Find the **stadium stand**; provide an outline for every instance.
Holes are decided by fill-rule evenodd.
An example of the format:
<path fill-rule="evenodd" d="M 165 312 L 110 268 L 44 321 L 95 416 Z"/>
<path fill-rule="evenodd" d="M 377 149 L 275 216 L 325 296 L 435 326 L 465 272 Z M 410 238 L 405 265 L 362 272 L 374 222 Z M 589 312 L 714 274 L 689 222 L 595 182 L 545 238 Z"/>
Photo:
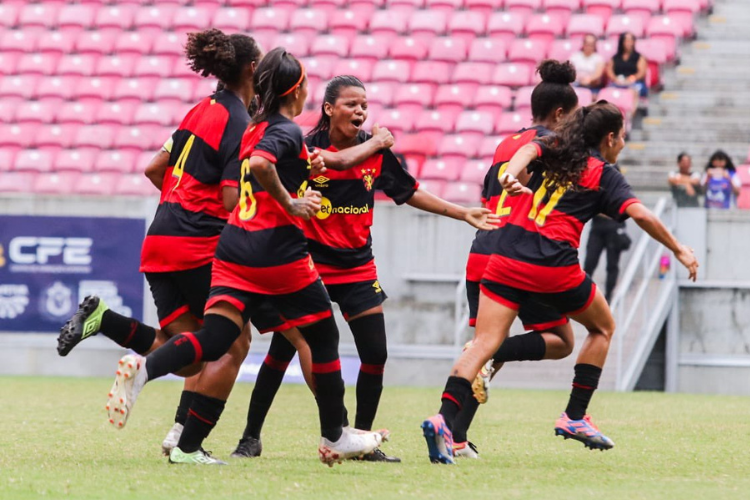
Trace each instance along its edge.
<path fill-rule="evenodd" d="M 0 191 L 59 193 L 74 189 L 78 194 L 156 194 L 137 177 L 147 158 L 177 125 L 187 109 L 216 86 L 192 73 L 183 61 L 182 46 L 187 32 L 213 26 L 229 32 L 248 32 L 267 49 L 281 44 L 304 60 L 310 78 L 309 110 L 319 110 L 326 82 L 333 74 L 352 73 L 365 80 L 371 103 L 369 123 L 379 122 L 396 132 L 397 151 L 405 154 L 413 171 L 430 182 L 424 184 L 460 201 L 476 201 L 482 163 L 486 169 L 493 147 L 503 136 L 529 123 L 529 94 L 537 80 L 533 68 L 543 57 L 565 58 L 578 49 L 581 37 L 588 32 L 600 37 L 599 51 L 608 58 L 616 47 L 616 36 L 630 30 L 638 36 L 638 49 L 649 59 L 649 82 L 654 89 L 662 85 L 661 70 L 679 59 L 680 43 L 696 34 L 696 19 L 709 8 L 707 0 L 297 0 L 293 1 L 239 0 L 107 3 L 94 2 L 66 3 L 44 0 L 34 3 L 13 1 L 0 4 L 0 173 Z M 603 92 L 628 114 L 638 105 L 628 93 L 607 89 Z M 54 183 L 41 187 L 34 177 L 39 172 L 57 172 Z M 582 103 L 591 102 L 591 93 L 581 92 Z M 313 113 L 303 125 L 307 129 L 316 121 Z M 461 184 L 443 183 L 461 179 Z"/>

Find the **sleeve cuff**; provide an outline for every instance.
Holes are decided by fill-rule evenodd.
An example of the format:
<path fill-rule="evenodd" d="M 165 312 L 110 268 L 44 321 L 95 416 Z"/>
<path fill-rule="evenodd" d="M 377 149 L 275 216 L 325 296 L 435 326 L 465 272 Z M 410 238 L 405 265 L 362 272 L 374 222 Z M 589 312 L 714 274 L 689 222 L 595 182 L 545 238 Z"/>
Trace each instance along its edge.
<path fill-rule="evenodd" d="M 619 210 L 620 215 L 624 214 L 626 209 L 631 205 L 637 203 L 641 203 L 639 199 L 635 198 L 631 198 L 631 199 L 626 200 L 621 206 Z"/>
<path fill-rule="evenodd" d="M 239 182 L 235 180 L 231 180 L 227 179 L 228 180 L 222 180 L 220 183 L 220 187 L 237 187 L 239 186 Z"/>
<path fill-rule="evenodd" d="M 261 157 L 267 160 L 272 163 L 277 163 L 277 158 L 273 154 L 266 151 L 256 149 L 251 153 L 250 157 Z"/>
<path fill-rule="evenodd" d="M 538 157 L 542 157 L 543 155 L 543 151 L 541 145 L 538 143 L 533 141 L 529 143 L 536 149 Z"/>

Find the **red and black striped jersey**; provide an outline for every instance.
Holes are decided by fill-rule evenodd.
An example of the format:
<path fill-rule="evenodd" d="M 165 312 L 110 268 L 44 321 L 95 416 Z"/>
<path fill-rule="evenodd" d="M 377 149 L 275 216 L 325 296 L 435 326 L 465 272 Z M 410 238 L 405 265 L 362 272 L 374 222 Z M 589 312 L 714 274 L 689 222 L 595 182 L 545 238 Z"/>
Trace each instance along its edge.
<path fill-rule="evenodd" d="M 143 245 L 141 263 L 141 272 L 165 272 L 191 269 L 211 263 L 219 236 L 229 216 L 223 204 L 222 191 L 223 186 L 237 187 L 239 181 L 240 167 L 239 152 L 241 137 L 250 120 L 246 107 L 236 95 L 228 91 L 221 91 L 204 99 L 189 111 L 173 135 L 169 163 L 164 179 L 160 203 Z"/>
<path fill-rule="evenodd" d="M 626 208 L 639 201 L 622 175 L 613 165 L 607 164 L 598 151 L 592 150 L 587 166 L 576 189 L 560 187 L 551 192 L 546 186 L 543 164 L 536 162 L 530 168 L 532 174 L 528 184 L 533 193 L 520 195 L 507 216 L 508 220 L 502 231 L 502 237 L 495 239 L 496 247 L 484 276 L 488 280 L 526 290 L 547 293 L 564 291 L 579 285 L 586 277 L 580 265 L 577 251 L 584 225 L 595 216 L 601 213 L 621 222 L 627 219 Z M 546 148 L 543 142 L 534 141 L 542 157 Z"/>
<path fill-rule="evenodd" d="M 306 240 L 302 230 L 303 219 L 293 216 L 265 190 L 250 171 L 250 157 L 261 157 L 274 164 L 281 183 L 293 198 L 302 197 L 307 188 L 311 165 L 301 129 L 292 121 L 278 113 L 268 117 L 267 121 L 251 125 L 244 134 L 240 153 L 242 159 L 239 203 L 230 216 L 228 223 L 221 236 L 213 265 L 212 286 L 226 286 L 256 293 L 271 294 L 282 294 L 291 293 L 305 287 L 319 277 L 308 253 Z"/>
<path fill-rule="evenodd" d="M 315 218 L 304 222 L 304 230 L 310 253 L 321 276 L 326 284 L 338 284 L 377 279 L 377 275 L 372 250 L 371 228 L 373 221 L 374 198 L 376 190 L 381 190 L 398 204 L 406 203 L 418 189 L 418 183 L 403 167 L 390 149 L 383 149 L 355 167 L 342 171 L 328 170 L 323 174 L 315 175 L 310 182 L 310 186 L 322 194 L 322 208 Z M 332 151 L 338 151 L 330 142 L 329 131 L 321 131 L 305 139 L 309 147 Z M 371 137 L 362 131 L 358 137 L 358 143 L 362 143 Z"/>

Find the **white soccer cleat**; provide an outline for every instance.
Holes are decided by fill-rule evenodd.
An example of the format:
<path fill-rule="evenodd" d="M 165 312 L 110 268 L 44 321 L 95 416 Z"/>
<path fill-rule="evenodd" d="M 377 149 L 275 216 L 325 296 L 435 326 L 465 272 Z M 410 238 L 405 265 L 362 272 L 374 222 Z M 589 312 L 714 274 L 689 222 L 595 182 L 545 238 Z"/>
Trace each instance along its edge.
<path fill-rule="evenodd" d="M 118 363 L 115 381 L 108 395 L 108 399 L 106 407 L 109 417 L 109 422 L 118 429 L 123 428 L 126 424 L 134 403 L 147 380 L 147 376 L 145 368 L 146 358 L 138 355 L 125 355 Z"/>
<path fill-rule="evenodd" d="M 467 441 L 468 442 L 456 443 L 453 444 L 453 456 L 457 457 L 473 459 L 479 459 L 479 454 L 476 446 L 472 443 Z"/>
<path fill-rule="evenodd" d="M 342 432 L 341 436 L 338 441 L 332 442 L 324 437 L 321 437 L 319 448 L 319 457 L 321 462 L 333 467 L 334 463 L 342 463 L 343 460 L 362 456 L 372 452 L 382 444 L 382 435 L 376 432 L 357 433 L 347 432 Z"/>
<path fill-rule="evenodd" d="M 371 431 L 367 431 L 358 429 L 351 426 L 345 426 L 342 431 L 354 434 L 366 434 L 372 432 L 376 433 L 381 435 L 382 441 L 383 442 L 389 441 L 390 435 L 390 431 L 387 429 L 378 429 Z"/>
<path fill-rule="evenodd" d="M 164 456 L 170 456 L 171 451 L 178 445 L 184 426 L 179 423 L 175 423 L 168 433 L 164 439 L 162 443 L 162 451 Z"/>

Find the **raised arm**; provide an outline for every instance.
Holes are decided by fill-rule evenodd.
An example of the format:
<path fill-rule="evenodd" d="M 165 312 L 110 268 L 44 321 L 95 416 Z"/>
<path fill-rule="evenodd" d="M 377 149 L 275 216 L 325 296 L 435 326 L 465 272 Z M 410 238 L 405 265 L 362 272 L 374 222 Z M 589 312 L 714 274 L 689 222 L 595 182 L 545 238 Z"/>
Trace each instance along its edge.
<path fill-rule="evenodd" d="M 320 154 L 324 160 L 326 168 L 337 170 L 346 170 L 360 164 L 377 152 L 385 148 L 391 148 L 394 144 L 394 139 L 392 134 L 386 127 L 379 127 L 376 123 L 372 130 L 373 136 L 366 141 L 358 145 L 336 152 L 320 150 Z"/>
<path fill-rule="evenodd" d="M 636 223 L 640 227 L 645 231 L 653 238 L 671 251 L 679 261 L 689 272 L 689 279 L 695 281 L 697 277 L 697 271 L 699 264 L 694 254 L 692 249 L 680 243 L 675 237 L 652 212 L 641 203 L 632 203 L 624 210 Z"/>
<path fill-rule="evenodd" d="M 505 172 L 500 178 L 500 182 L 504 190 L 511 196 L 516 196 L 525 193 L 532 193 L 524 184 L 528 181 L 527 169 L 529 165 L 539 157 L 539 146 L 532 144 L 526 144 L 520 148 L 514 155 L 508 165 Z"/>
<path fill-rule="evenodd" d="M 249 159 L 249 166 L 252 173 L 264 189 L 291 215 L 308 220 L 320 210 L 321 194 L 308 188 L 303 197 L 299 198 L 292 198 L 282 184 L 280 179 L 276 171 L 275 165 L 266 159 L 259 156 L 254 156 Z"/>
<path fill-rule="evenodd" d="M 469 208 L 454 204 L 440 198 L 422 189 L 418 189 L 406 203 L 415 208 L 428 212 L 452 218 L 458 220 L 464 221 L 478 229 L 485 230 L 493 230 L 498 228 L 491 224 L 499 222 L 499 217 L 486 208 Z"/>

